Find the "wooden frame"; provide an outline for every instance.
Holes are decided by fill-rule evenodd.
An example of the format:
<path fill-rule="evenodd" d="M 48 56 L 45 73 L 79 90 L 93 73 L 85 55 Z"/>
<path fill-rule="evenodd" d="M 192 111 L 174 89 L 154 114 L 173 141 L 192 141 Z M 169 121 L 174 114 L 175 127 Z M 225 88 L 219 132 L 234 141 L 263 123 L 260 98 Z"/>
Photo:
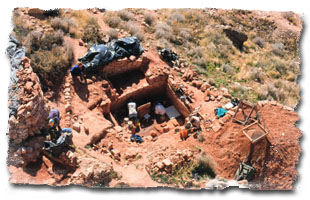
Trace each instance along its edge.
<path fill-rule="evenodd" d="M 256 104 L 252 105 L 244 102 L 242 101 L 241 100 L 234 115 L 232 119 L 234 121 L 239 123 L 243 125 L 246 125 L 249 121 L 250 119 L 257 120 L 258 120 L 258 113 Z M 236 116 L 239 111 L 240 108 L 242 113 L 242 114 L 244 118 L 243 120 L 239 119 L 236 118 Z M 244 111 L 247 108 L 251 108 L 251 110 L 249 114 L 247 116 Z M 253 112 L 254 110 L 256 113 L 255 117 L 253 119 L 251 116 Z"/>
<path fill-rule="evenodd" d="M 261 139 L 267 135 L 268 135 L 269 131 L 268 133 L 263 126 L 257 121 L 255 121 L 255 122 L 243 128 L 242 131 L 244 134 L 253 144 L 257 142 Z M 262 129 L 263 133 L 262 135 L 254 139 L 252 139 L 249 135 L 246 130 L 255 125 L 256 124 Z"/>

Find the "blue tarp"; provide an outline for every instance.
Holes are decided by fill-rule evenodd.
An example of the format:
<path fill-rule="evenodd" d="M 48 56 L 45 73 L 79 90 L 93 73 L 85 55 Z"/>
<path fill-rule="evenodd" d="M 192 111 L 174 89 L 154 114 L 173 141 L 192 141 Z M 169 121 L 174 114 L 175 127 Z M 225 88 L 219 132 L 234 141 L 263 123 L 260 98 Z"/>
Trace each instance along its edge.
<path fill-rule="evenodd" d="M 227 112 L 228 111 L 222 108 L 217 108 L 216 110 L 215 108 L 215 114 L 218 116 L 216 117 L 220 117 L 219 118 L 224 116 Z"/>

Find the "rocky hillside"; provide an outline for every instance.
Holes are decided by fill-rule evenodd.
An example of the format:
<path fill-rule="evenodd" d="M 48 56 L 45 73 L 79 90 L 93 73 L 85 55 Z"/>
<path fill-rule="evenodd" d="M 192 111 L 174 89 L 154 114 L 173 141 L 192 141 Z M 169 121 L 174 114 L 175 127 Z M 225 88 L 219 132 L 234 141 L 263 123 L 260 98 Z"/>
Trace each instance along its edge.
<path fill-rule="evenodd" d="M 20 8 L 13 12 L 14 32 L 18 38 L 27 48 L 27 55 L 32 59 L 34 70 L 39 76 L 46 90 L 54 85 L 55 80 L 61 78 L 67 67 L 72 61 L 72 47 L 63 40 L 64 36 L 82 40 L 88 47 L 94 43 L 103 43 L 113 39 L 132 35 L 138 37 L 145 48 L 168 47 L 174 49 L 185 62 L 184 66 L 188 66 L 201 75 L 201 79 L 207 79 L 209 83 L 217 87 L 227 87 L 232 95 L 255 102 L 259 100 L 275 100 L 292 107 L 297 106 L 299 99 L 299 87 L 296 83 L 300 71 L 299 66 L 300 62 L 298 45 L 303 23 L 299 15 L 289 12 L 269 12 L 213 9 L 184 9 L 170 10 L 166 9 L 154 10 L 132 9 L 113 11 L 107 11 L 103 9 L 76 10 L 64 9 L 46 12 L 34 9 Z M 243 41 L 237 35 L 242 35 Z"/>

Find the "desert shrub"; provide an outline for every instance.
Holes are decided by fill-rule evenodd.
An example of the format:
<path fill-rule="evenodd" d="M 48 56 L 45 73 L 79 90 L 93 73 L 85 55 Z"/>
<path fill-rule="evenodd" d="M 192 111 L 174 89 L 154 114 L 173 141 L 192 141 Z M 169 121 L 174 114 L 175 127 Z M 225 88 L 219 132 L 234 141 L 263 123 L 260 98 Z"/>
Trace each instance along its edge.
<path fill-rule="evenodd" d="M 206 64 L 208 60 L 207 59 L 203 57 L 201 57 L 193 59 L 193 64 L 194 64 L 204 69 L 206 66 Z"/>
<path fill-rule="evenodd" d="M 205 141 L 205 137 L 201 134 L 200 134 L 197 139 L 198 139 L 199 142 L 202 143 Z"/>
<path fill-rule="evenodd" d="M 285 63 L 280 60 L 276 59 L 274 59 L 273 62 L 274 69 L 282 75 L 288 74 L 287 73 L 287 69 Z"/>
<path fill-rule="evenodd" d="M 155 15 L 149 11 L 145 11 L 144 14 L 144 19 L 147 24 L 152 25 L 153 25 L 156 19 Z"/>
<path fill-rule="evenodd" d="M 232 43 L 225 35 L 223 32 L 213 29 L 207 29 L 203 36 L 205 38 L 200 41 L 200 45 L 206 47 L 208 51 L 206 51 L 210 58 L 214 59 L 215 58 L 223 60 L 225 62 L 229 62 L 228 58 L 229 56 L 234 54 L 234 51 Z"/>
<path fill-rule="evenodd" d="M 178 11 L 174 11 L 176 12 L 173 12 L 169 18 L 169 21 L 172 23 L 179 22 L 177 23 L 184 22 L 185 18 L 183 14 Z"/>
<path fill-rule="evenodd" d="M 27 37 L 28 46 L 30 47 L 28 51 L 34 51 L 38 50 L 41 46 L 41 42 L 42 32 L 38 31 L 33 31 L 29 33 Z"/>
<path fill-rule="evenodd" d="M 260 37 L 255 37 L 257 38 L 254 38 L 253 42 L 261 48 L 264 48 L 265 46 L 265 40 L 264 39 Z"/>
<path fill-rule="evenodd" d="M 293 72 L 295 74 L 300 74 L 300 65 L 298 61 L 291 61 L 289 64 L 289 70 Z"/>
<path fill-rule="evenodd" d="M 118 39 L 118 36 L 119 32 L 115 29 L 112 28 L 110 29 L 105 33 L 109 36 L 110 39 Z"/>
<path fill-rule="evenodd" d="M 75 25 L 72 19 L 68 18 L 62 18 L 56 17 L 51 20 L 51 24 L 52 26 L 55 30 L 59 30 L 59 29 L 63 31 L 64 33 L 68 33 L 69 32 L 71 27 Z"/>
<path fill-rule="evenodd" d="M 141 32 L 141 30 L 138 23 L 133 21 L 128 21 L 124 26 L 123 28 L 128 31 L 131 35 L 138 33 L 136 32 Z"/>
<path fill-rule="evenodd" d="M 264 80 L 264 73 L 258 68 L 257 68 L 252 67 L 248 68 L 247 72 L 244 78 L 246 79 L 244 80 L 253 80 L 257 82 L 262 83 Z"/>
<path fill-rule="evenodd" d="M 275 55 L 279 56 L 283 56 L 284 54 L 284 45 L 281 43 L 276 43 L 272 45 L 272 53 Z"/>
<path fill-rule="evenodd" d="M 199 22 L 203 19 L 203 15 L 199 10 L 195 9 L 188 9 L 187 11 L 186 9 L 185 15 L 185 19 L 189 21 L 190 22 Z"/>
<path fill-rule="evenodd" d="M 128 31 L 131 35 L 131 36 L 135 36 L 141 41 L 145 40 L 144 39 L 144 36 L 142 31 L 138 23 L 133 21 L 128 21 L 124 26 L 123 28 Z"/>
<path fill-rule="evenodd" d="M 54 45 L 62 45 L 64 40 L 63 37 L 64 35 L 62 31 L 60 30 L 57 31 L 47 32 L 43 34 L 42 32 L 38 31 L 33 31 L 28 34 L 27 38 L 27 42 L 26 46 L 30 48 L 27 49 L 28 53 L 39 50 L 39 49 L 46 50 L 51 50 Z"/>
<path fill-rule="evenodd" d="M 258 87 L 256 87 L 256 91 L 258 100 L 266 100 L 268 96 L 268 90 L 267 85 L 262 85 Z"/>
<path fill-rule="evenodd" d="M 169 40 L 171 40 L 173 37 L 173 31 L 172 29 L 168 24 L 164 23 L 160 23 L 155 26 L 155 35 L 157 39 L 163 38 Z"/>
<path fill-rule="evenodd" d="M 63 38 L 64 34 L 62 30 L 52 31 L 47 32 L 33 31 L 29 33 L 27 37 L 27 41 L 25 44 L 27 51 L 25 55 L 31 58 L 31 64 L 34 71 L 39 77 L 43 88 L 52 87 L 51 83 L 55 83 L 63 78 L 68 69 L 71 65 L 73 61 L 73 51 L 72 46 L 65 43 Z"/>
<path fill-rule="evenodd" d="M 156 42 L 156 46 L 162 48 L 172 48 L 172 47 L 171 43 L 168 43 L 170 42 L 163 38 L 160 39 L 159 38 Z"/>
<path fill-rule="evenodd" d="M 50 50 L 46 50 L 40 49 L 32 54 L 30 55 L 32 67 L 39 77 L 41 82 L 44 86 L 50 86 L 49 81 L 53 83 L 55 83 L 60 80 L 62 80 L 65 74 L 71 65 L 73 61 L 74 56 L 73 55 L 73 51 L 72 46 L 66 45 L 62 46 L 57 46 L 53 48 Z"/>
<path fill-rule="evenodd" d="M 237 84 L 239 85 L 236 84 L 236 85 L 231 86 L 231 89 L 230 94 L 233 94 L 231 95 L 240 99 L 247 99 L 248 95 L 248 93 L 246 89 L 247 88 L 245 88 L 241 85 Z"/>
<path fill-rule="evenodd" d="M 234 67 L 227 63 L 223 64 L 222 64 L 221 68 L 222 66 L 222 71 L 229 74 L 233 74 L 234 72 Z"/>
<path fill-rule="evenodd" d="M 134 14 L 131 12 L 127 10 L 122 10 L 118 11 L 118 14 L 121 19 L 126 21 L 133 20 L 134 18 Z"/>
<path fill-rule="evenodd" d="M 272 99 L 277 101 L 282 102 L 285 100 L 285 95 L 283 91 L 284 90 L 281 90 L 275 87 L 274 84 L 271 83 L 267 84 L 267 86 L 268 96 L 272 97 Z"/>
<path fill-rule="evenodd" d="M 183 38 L 181 39 L 187 40 L 191 40 L 192 39 L 192 35 L 190 29 L 186 28 L 182 28 L 181 30 L 180 28 L 179 36 Z"/>
<path fill-rule="evenodd" d="M 92 17 L 89 21 L 89 22 L 85 29 L 84 33 L 82 37 L 82 40 L 87 43 L 101 43 L 103 42 L 102 38 L 103 38 L 100 27 L 96 20 L 93 18 Z"/>
<path fill-rule="evenodd" d="M 215 178 L 216 175 L 213 162 L 212 162 L 211 158 L 210 158 L 204 154 L 202 154 L 195 162 L 193 166 L 192 172 L 193 174 L 197 174 L 201 177 L 205 177 L 206 176 L 211 178 Z"/>
<path fill-rule="evenodd" d="M 199 58 L 203 56 L 203 48 L 199 46 L 195 46 L 197 47 L 194 47 L 190 49 L 187 50 L 186 53 L 188 56 L 196 58 Z"/>
<path fill-rule="evenodd" d="M 121 22 L 121 18 L 117 16 L 108 16 L 105 21 L 110 27 L 115 28 L 119 26 Z"/>

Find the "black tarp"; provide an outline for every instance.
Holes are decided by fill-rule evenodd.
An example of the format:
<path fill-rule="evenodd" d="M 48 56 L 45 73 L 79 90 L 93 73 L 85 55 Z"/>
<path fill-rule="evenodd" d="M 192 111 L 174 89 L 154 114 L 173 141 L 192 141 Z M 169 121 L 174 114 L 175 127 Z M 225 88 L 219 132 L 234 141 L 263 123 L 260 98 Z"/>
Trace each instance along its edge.
<path fill-rule="evenodd" d="M 133 55 L 137 57 L 141 55 L 144 51 L 144 50 L 140 44 L 140 41 L 135 37 L 128 37 L 126 38 L 119 39 L 117 40 L 113 40 L 105 45 L 101 44 L 95 44 L 89 49 L 87 54 L 80 58 L 78 60 L 83 63 L 86 68 L 87 72 L 91 71 L 95 71 L 99 70 L 99 68 L 103 67 L 114 60 L 126 57 L 131 57 L 129 56 Z"/>

